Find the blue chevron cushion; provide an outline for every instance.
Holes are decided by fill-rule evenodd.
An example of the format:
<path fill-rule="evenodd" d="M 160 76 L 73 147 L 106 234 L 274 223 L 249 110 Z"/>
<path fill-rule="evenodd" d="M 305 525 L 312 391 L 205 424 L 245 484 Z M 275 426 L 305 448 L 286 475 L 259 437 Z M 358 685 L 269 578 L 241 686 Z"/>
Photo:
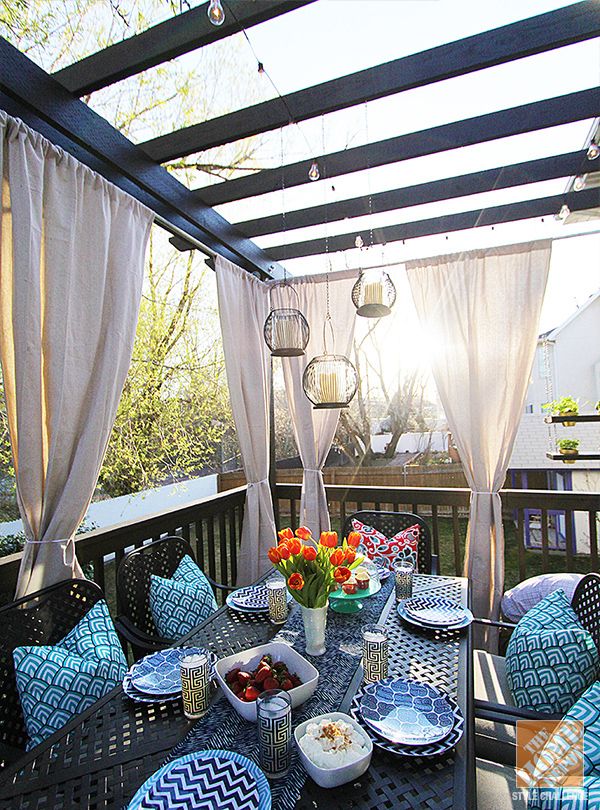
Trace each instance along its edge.
<path fill-rule="evenodd" d="M 190 557 L 185 555 L 170 580 L 156 575 L 151 575 L 150 590 L 150 607 L 156 629 L 164 639 L 177 640 L 191 631 L 217 609 L 216 601 L 210 584 L 203 573 Z"/>
<path fill-rule="evenodd" d="M 543 599 L 520 620 L 509 641 L 506 656 L 506 671 L 508 684 L 516 706 L 545 713 L 564 714 L 597 678 L 600 663 L 597 649 L 591 636 L 581 625 L 564 592 L 557 590 Z"/>
<path fill-rule="evenodd" d="M 581 788 L 544 787 L 531 790 L 529 794 L 528 805 L 529 810 L 563 810 L 568 807 L 574 810 L 589 810 L 600 807 L 600 683 L 596 681 L 579 699 L 566 714 L 564 720 L 575 720 L 582 724 L 583 732 L 583 766 L 584 782 Z M 543 778 L 550 784 L 553 774 L 569 769 L 569 752 L 573 751 L 574 743 L 572 726 L 560 724 L 552 734 L 537 758 L 533 778 L 534 782 Z M 580 774 L 578 763 L 575 764 Z"/>
<path fill-rule="evenodd" d="M 41 742 L 114 688 L 123 678 L 127 670 L 127 663 L 104 600 L 99 600 L 68 634 L 54 646 L 24 646 L 15 648 L 13 652 L 17 686 L 26 727 L 29 735 L 28 750 Z"/>

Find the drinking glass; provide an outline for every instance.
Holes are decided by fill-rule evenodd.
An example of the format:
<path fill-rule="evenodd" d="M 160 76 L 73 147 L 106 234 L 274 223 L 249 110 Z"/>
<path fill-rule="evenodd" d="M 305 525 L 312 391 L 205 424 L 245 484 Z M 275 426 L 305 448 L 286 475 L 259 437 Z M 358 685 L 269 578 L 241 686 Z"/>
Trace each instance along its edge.
<path fill-rule="evenodd" d="M 385 626 L 374 624 L 368 624 L 363 627 L 362 635 L 363 643 L 363 679 L 365 683 L 371 683 L 386 678 L 388 673 L 388 636 Z"/>
<path fill-rule="evenodd" d="M 413 586 L 414 568 L 412 564 L 404 560 L 394 563 L 395 586 L 396 600 L 399 602 L 411 598 L 413 594 Z"/>
<path fill-rule="evenodd" d="M 291 698 L 287 691 L 275 689 L 266 691 L 257 697 L 256 701 L 260 767 L 269 778 L 279 778 L 285 775 L 289 769 L 291 757 L 291 735 L 292 731 L 291 714 Z"/>
<path fill-rule="evenodd" d="M 285 579 L 281 577 L 273 577 L 266 582 L 268 597 L 269 618 L 271 623 L 275 625 L 283 624 L 287 619 L 288 615 L 287 594 L 287 587 Z"/>
<path fill-rule="evenodd" d="M 189 719 L 199 719 L 205 714 L 209 707 L 211 688 L 211 669 L 209 656 L 205 653 L 197 653 L 184 656 L 180 661 L 183 705 L 184 716 Z"/>

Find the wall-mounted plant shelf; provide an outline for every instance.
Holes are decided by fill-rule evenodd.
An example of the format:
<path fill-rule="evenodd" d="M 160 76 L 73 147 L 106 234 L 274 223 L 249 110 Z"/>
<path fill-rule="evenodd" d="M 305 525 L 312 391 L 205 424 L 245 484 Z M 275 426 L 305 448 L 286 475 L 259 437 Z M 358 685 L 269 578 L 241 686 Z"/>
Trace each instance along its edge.
<path fill-rule="evenodd" d="M 568 460 L 572 461 L 593 460 L 600 460 L 600 452 L 595 453 L 591 452 L 578 453 L 575 455 L 568 455 L 557 452 L 547 452 L 546 457 L 552 460 L 559 461 L 563 461 Z"/>
<path fill-rule="evenodd" d="M 549 424 L 553 423 L 574 422 L 578 423 L 591 422 L 600 422 L 600 414 L 583 414 L 581 415 L 570 415 L 566 416 L 550 415 L 544 418 L 545 423 Z"/>

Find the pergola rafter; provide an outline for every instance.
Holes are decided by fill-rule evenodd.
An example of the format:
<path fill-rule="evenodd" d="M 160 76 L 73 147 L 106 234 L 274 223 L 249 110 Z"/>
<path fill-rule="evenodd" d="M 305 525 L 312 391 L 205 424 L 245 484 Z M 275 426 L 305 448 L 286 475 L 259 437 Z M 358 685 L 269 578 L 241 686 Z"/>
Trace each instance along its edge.
<path fill-rule="evenodd" d="M 302 121 L 369 101 L 466 74 L 594 37 L 600 32 L 600 6 L 593 0 L 586 1 L 402 58 L 289 94 L 284 101 L 277 98 L 149 140 L 141 145 L 150 157 L 161 163 L 288 125 L 291 115 L 294 121 Z"/>

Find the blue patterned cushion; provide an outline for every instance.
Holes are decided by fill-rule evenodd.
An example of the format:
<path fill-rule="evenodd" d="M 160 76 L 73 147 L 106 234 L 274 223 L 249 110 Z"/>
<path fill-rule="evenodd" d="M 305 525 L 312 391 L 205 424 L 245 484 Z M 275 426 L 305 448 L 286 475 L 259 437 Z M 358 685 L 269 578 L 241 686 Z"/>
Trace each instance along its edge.
<path fill-rule="evenodd" d="M 155 626 L 159 634 L 165 639 L 176 640 L 187 634 L 217 609 L 216 601 L 210 584 L 202 572 L 187 554 L 181 561 L 172 578 L 168 579 L 151 574 L 150 593 L 150 606 Z"/>
<path fill-rule="evenodd" d="M 127 670 L 127 663 L 110 617 L 105 600 L 100 600 L 90 610 L 70 632 L 54 646 L 25 646 L 16 648 L 13 652 L 17 684 L 25 723 L 30 739 L 27 746 L 28 750 L 41 742 L 114 688 L 123 678 Z"/>
<path fill-rule="evenodd" d="M 585 810 L 600 807 L 600 683 L 596 681 L 579 699 L 566 714 L 564 720 L 571 719 L 582 723 L 584 732 L 583 743 L 583 761 L 584 783 L 583 788 L 543 788 L 530 790 L 528 807 L 537 810 L 563 810 L 568 807 L 577 810 Z M 536 766 L 533 776 L 534 781 L 548 773 L 552 773 L 556 763 L 563 764 L 565 760 L 565 752 L 572 748 L 572 740 L 567 729 L 563 730 L 559 725 L 544 747 L 536 761 Z"/>
<path fill-rule="evenodd" d="M 506 671 L 508 684 L 515 703 L 519 707 L 546 713 L 557 713 L 564 714 L 597 678 L 599 665 L 599 656 L 591 635 L 582 627 L 566 596 L 561 589 L 544 598 L 521 619 L 512 635 L 508 645 L 506 657 Z"/>

